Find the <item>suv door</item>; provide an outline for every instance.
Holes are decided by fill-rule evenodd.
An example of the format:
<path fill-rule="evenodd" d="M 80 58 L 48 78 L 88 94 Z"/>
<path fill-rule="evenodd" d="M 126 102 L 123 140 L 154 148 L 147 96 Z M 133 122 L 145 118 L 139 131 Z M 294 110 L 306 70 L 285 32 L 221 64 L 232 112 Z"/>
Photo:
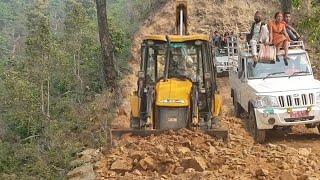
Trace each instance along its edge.
<path fill-rule="evenodd" d="M 246 80 L 245 82 L 246 74 L 245 76 L 246 68 L 246 59 L 243 57 L 239 59 L 237 74 L 236 81 L 234 81 L 236 88 L 237 86 L 235 94 L 236 98 L 239 103 L 244 109 L 246 106 L 247 102 L 245 102 L 246 100 L 246 93 L 247 95 L 246 88 Z"/>

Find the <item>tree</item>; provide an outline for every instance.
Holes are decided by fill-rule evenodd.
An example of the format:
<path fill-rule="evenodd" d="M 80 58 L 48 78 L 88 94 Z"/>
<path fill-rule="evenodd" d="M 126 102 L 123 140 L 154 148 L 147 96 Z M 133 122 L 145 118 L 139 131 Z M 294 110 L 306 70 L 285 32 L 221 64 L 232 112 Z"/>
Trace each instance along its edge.
<path fill-rule="evenodd" d="M 50 55 L 51 51 L 51 45 L 52 41 L 50 27 L 50 18 L 48 12 L 48 0 L 38 0 L 35 5 L 35 6 L 27 15 L 27 26 L 28 34 L 26 44 L 27 44 L 28 66 L 28 70 L 30 74 L 30 81 L 40 86 L 41 98 L 41 110 L 43 114 L 48 117 L 50 116 L 50 95 L 51 65 L 51 59 Z"/>
<path fill-rule="evenodd" d="M 116 88 L 116 78 L 117 74 L 115 66 L 114 58 L 113 53 L 113 46 L 107 22 L 106 0 L 96 0 L 97 15 L 98 21 L 99 35 L 102 53 L 103 63 L 103 68 L 104 78 L 107 88 L 113 89 Z"/>

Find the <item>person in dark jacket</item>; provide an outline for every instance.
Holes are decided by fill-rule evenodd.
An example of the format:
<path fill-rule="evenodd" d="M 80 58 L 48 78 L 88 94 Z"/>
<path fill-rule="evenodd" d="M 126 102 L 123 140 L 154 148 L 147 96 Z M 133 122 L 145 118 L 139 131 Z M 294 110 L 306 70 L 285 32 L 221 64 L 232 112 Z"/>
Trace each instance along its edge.
<path fill-rule="evenodd" d="M 284 23 L 286 27 L 286 31 L 290 39 L 290 40 L 294 41 L 298 41 L 300 38 L 300 36 L 298 32 L 290 25 L 291 23 L 290 24 L 291 20 L 291 13 L 289 12 L 285 12 L 284 15 Z"/>
<path fill-rule="evenodd" d="M 213 37 L 213 45 L 217 47 L 220 47 L 221 45 L 221 37 L 219 33 L 217 32 L 219 31 L 215 31 Z"/>

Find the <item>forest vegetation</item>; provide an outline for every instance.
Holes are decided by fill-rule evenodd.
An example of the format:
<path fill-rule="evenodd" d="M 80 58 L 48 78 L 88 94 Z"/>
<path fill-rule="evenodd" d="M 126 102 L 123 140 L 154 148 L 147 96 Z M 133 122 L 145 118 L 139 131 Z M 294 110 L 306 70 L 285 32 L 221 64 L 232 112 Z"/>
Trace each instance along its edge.
<path fill-rule="evenodd" d="M 40 178 L 62 178 L 72 168 L 69 163 L 74 157 L 76 153 L 86 148 L 97 148 L 106 144 L 106 124 L 112 117 L 117 104 L 116 95 L 107 90 L 108 86 L 105 82 L 99 37 L 97 14 L 95 1 L 79 0 L 18 0 L 12 1 L 0 0 L 0 176 L 6 174 L 13 174 L 21 179 Z M 108 23 L 113 47 L 113 53 L 118 81 L 131 71 L 128 62 L 130 56 L 131 38 L 139 26 L 148 15 L 161 1 L 145 0 L 107 0 Z M 96 116 L 97 106 L 95 100 L 104 94 L 108 94 L 110 98 L 109 116 L 105 119 L 100 119 Z"/>

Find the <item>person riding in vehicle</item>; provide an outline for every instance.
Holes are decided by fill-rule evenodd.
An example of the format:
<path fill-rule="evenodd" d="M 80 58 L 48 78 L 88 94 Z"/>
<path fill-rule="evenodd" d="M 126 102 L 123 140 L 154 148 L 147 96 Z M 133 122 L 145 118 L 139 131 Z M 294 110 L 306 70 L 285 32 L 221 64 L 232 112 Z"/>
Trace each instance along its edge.
<path fill-rule="evenodd" d="M 268 25 L 270 34 L 270 42 L 276 46 L 277 57 L 277 61 L 279 60 L 280 50 L 280 48 L 284 48 L 285 53 L 284 55 L 285 65 L 289 64 L 288 63 L 287 60 L 289 59 L 288 54 L 288 48 L 290 41 L 290 39 L 287 33 L 285 25 L 283 22 L 283 16 L 281 12 L 277 12 L 274 17 L 275 19 L 274 21 L 270 21 Z"/>
<path fill-rule="evenodd" d="M 297 41 L 299 40 L 301 36 L 299 34 L 291 25 L 291 13 L 289 12 L 284 12 L 284 21 L 286 28 L 286 30 L 288 35 L 292 41 Z"/>
<path fill-rule="evenodd" d="M 257 44 L 260 43 L 268 43 L 269 39 L 268 29 L 265 23 L 263 22 L 262 21 L 262 13 L 259 11 L 257 11 L 254 16 L 254 21 L 252 24 L 250 32 L 247 37 L 247 41 L 250 45 L 252 50 L 252 54 L 254 58 L 254 61 L 258 61 Z"/>

